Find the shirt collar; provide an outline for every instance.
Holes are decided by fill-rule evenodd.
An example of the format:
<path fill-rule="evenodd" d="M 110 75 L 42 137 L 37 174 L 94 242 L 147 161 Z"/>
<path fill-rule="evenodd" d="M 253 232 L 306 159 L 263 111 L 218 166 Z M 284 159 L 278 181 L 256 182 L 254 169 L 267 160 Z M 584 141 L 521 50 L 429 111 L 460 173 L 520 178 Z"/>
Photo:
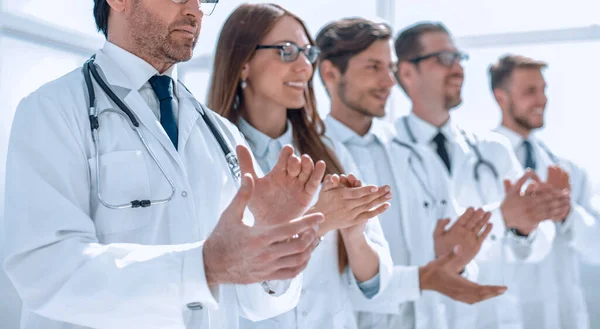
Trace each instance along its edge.
<path fill-rule="evenodd" d="M 116 63 L 129 81 L 131 89 L 134 90 L 139 91 L 149 80 L 152 76 L 159 74 L 157 70 L 151 65 L 139 57 L 108 41 L 106 41 L 101 51 L 111 60 Z M 178 80 L 177 65 L 172 65 L 169 69 L 162 74 L 168 76 L 173 79 L 175 93 L 177 93 L 177 82 Z"/>
<path fill-rule="evenodd" d="M 336 119 L 333 116 L 329 115 L 325 118 L 326 129 L 331 132 L 334 132 L 337 138 L 342 144 L 351 143 L 363 146 L 365 146 L 375 141 L 381 142 L 378 135 L 373 132 L 377 130 L 378 120 L 373 120 L 370 128 L 368 132 L 363 136 L 361 136 L 341 122 Z"/>
<path fill-rule="evenodd" d="M 493 131 L 505 136 L 510 142 L 513 149 L 514 150 L 515 150 L 522 145 L 522 144 L 525 139 L 520 135 L 514 131 L 502 125 L 498 127 Z M 531 143 L 534 139 L 532 135 L 531 134 L 528 139 Z"/>
<path fill-rule="evenodd" d="M 450 117 L 447 122 L 439 128 L 424 120 L 417 116 L 412 112 L 411 112 L 408 118 L 410 129 L 412 133 L 417 140 L 418 143 L 428 143 L 441 131 L 444 135 L 447 140 L 452 143 L 455 142 L 460 135 L 460 130 Z"/>
<path fill-rule="evenodd" d="M 282 136 L 274 139 L 258 130 L 244 119 L 240 117 L 237 124 L 239 129 L 243 134 L 248 142 L 255 156 L 261 158 L 265 157 L 268 151 L 274 151 L 269 149 L 269 146 L 274 143 L 278 146 L 279 150 L 286 144 L 294 145 L 293 136 L 293 128 L 290 120 L 287 121 L 286 130 Z"/>

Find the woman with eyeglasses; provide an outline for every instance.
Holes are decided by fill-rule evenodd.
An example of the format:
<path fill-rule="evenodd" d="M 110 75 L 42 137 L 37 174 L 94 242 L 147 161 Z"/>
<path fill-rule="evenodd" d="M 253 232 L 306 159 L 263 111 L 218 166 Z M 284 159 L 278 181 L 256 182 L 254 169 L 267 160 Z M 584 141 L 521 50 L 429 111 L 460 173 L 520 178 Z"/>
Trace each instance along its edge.
<path fill-rule="evenodd" d="M 387 202 L 391 197 L 388 187 L 363 186 L 353 175 L 344 176 L 344 171 L 357 172 L 351 158 L 341 144 L 335 144 L 324 137 L 324 126 L 317 112 L 312 80 L 319 49 L 314 44 L 302 20 L 288 11 L 275 4 L 246 4 L 237 8 L 224 24 L 217 45 L 208 102 L 208 106 L 237 125 L 246 138 L 262 170 L 267 171 L 272 168 L 281 149 L 288 144 L 316 161 L 321 160 L 326 163 L 328 176 L 323 183 L 318 198 L 306 212 L 322 212 L 326 218 L 318 231 L 323 240 L 313 251 L 309 264 L 303 274 L 303 290 L 296 308 L 277 317 L 259 322 L 252 322 L 242 319 L 241 328 L 326 328 L 331 329 L 356 328 L 352 302 L 362 303 L 375 297 L 386 285 L 391 269 L 389 250 L 376 216 L 390 207 Z"/>

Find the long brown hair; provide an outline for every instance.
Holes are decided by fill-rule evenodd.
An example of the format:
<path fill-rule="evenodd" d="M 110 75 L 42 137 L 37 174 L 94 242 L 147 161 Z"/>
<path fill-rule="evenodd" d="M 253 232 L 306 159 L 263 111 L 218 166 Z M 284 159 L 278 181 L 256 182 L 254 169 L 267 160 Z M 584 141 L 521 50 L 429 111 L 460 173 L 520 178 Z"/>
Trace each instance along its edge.
<path fill-rule="evenodd" d="M 241 74 L 243 66 L 250 61 L 255 52 L 256 47 L 282 17 L 288 16 L 297 20 L 302 26 L 311 44 L 315 44 L 303 21 L 294 14 L 275 4 L 243 4 L 234 10 L 222 27 L 216 49 L 208 98 L 208 107 L 219 114 L 236 124 L 246 109 L 241 86 Z M 326 172 L 330 174 L 338 174 L 343 173 L 343 168 L 334 153 L 322 140 L 325 132 L 325 127 L 316 109 L 316 99 L 313 87 L 313 74 L 305 91 L 306 105 L 301 109 L 288 109 L 287 118 L 291 121 L 293 128 L 293 137 L 296 146 L 302 154 L 308 154 L 314 161 L 321 160 L 326 163 Z M 348 264 L 348 257 L 341 236 L 338 238 L 338 259 L 340 271 L 344 270 Z M 313 64 L 313 73 L 317 65 Z"/>

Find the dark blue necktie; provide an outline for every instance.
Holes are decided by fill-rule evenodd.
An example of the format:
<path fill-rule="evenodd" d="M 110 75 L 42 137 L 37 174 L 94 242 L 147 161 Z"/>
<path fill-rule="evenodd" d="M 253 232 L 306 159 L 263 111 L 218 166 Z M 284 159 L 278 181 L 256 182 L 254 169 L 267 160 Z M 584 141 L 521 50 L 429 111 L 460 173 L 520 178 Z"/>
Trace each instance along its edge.
<path fill-rule="evenodd" d="M 524 165 L 525 169 L 531 168 L 534 172 L 536 169 L 536 162 L 534 157 L 533 150 L 531 143 L 527 140 L 524 140 L 523 143 L 526 153 L 525 161 Z"/>
<path fill-rule="evenodd" d="M 176 149 L 178 148 L 178 129 L 173 109 L 173 80 L 168 76 L 153 76 L 149 81 L 160 102 L 160 122 Z"/>
<path fill-rule="evenodd" d="M 445 140 L 446 142 L 446 139 L 443 133 L 439 132 L 433 139 L 433 141 L 436 145 L 437 153 L 440 157 L 444 163 L 450 174 L 451 171 L 451 166 L 449 156 L 447 150 Z"/>

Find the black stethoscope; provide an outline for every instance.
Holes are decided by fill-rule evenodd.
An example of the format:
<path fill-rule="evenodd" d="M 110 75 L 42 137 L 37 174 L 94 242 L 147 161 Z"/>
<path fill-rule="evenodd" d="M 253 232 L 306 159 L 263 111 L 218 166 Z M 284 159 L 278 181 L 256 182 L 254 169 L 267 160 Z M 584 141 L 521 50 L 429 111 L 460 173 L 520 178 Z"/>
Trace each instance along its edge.
<path fill-rule="evenodd" d="M 474 143 L 471 141 L 464 130 L 460 129 L 460 131 L 469 147 L 475 153 L 477 160 L 474 167 L 473 175 L 475 180 L 479 182 L 481 177 L 479 173 L 481 166 L 487 167 L 492 173 L 497 180 L 499 176 L 497 169 L 491 162 L 484 159 L 477 145 L 477 141 Z M 413 144 L 417 144 L 418 142 L 410 127 L 408 120 L 408 116 L 403 118 L 403 123 L 410 139 Z"/>
<path fill-rule="evenodd" d="M 149 146 L 140 126 L 139 120 L 131 110 L 111 89 L 101 77 L 94 63 L 95 55 L 83 64 L 83 74 L 88 92 L 89 104 L 89 117 L 96 158 L 96 169 L 97 195 L 101 203 L 109 209 L 144 208 L 153 205 L 164 204 L 170 201 L 176 193 L 175 184 L 168 176 L 164 168 L 158 160 L 156 156 Z M 151 200 L 144 199 L 127 202 L 120 204 L 111 204 L 105 201 L 102 196 L 101 190 L 99 146 L 100 142 L 98 133 L 99 123 L 98 116 L 105 112 L 112 112 L 126 117 L 129 121 L 132 128 L 137 134 L 146 149 L 160 170 L 163 176 L 171 188 L 171 193 L 166 197 L 161 199 Z M 223 152 L 230 171 L 233 177 L 235 182 L 239 184 L 241 173 L 238 160 L 231 146 L 230 146 L 221 132 L 212 121 L 203 106 L 195 101 L 195 107 L 214 136 Z M 111 109 L 106 109 L 99 113 L 96 107 L 96 98 L 93 86 L 92 78 L 115 104 L 121 110 Z M 180 81 L 179 83 L 187 90 L 187 89 Z"/>
<path fill-rule="evenodd" d="M 407 149 L 408 149 L 411 154 L 408 159 L 410 169 L 419 182 L 419 184 L 427 195 L 429 199 L 423 202 L 424 208 L 435 208 L 439 207 L 444 208 L 447 204 L 447 200 L 445 199 L 438 200 L 435 196 L 432 189 L 421 176 L 416 169 L 412 158 L 416 158 L 419 162 L 424 171 L 427 177 L 427 172 L 422 155 L 412 146 L 397 139 L 396 137 L 391 140 L 398 145 Z"/>
<path fill-rule="evenodd" d="M 474 165 L 473 172 L 473 176 L 477 183 L 478 191 L 481 198 L 485 200 L 483 191 L 481 188 L 481 178 L 480 171 L 482 167 L 487 167 L 494 177 L 497 182 L 499 178 L 499 174 L 494 164 L 487 160 L 483 158 L 480 150 L 477 145 L 478 143 L 476 137 L 474 137 L 476 142 L 472 142 L 464 130 L 460 129 L 461 134 L 464 138 L 470 149 L 474 152 L 477 159 Z M 418 142 L 416 138 L 411 129 L 410 125 L 408 121 L 408 117 L 404 116 L 403 119 L 403 124 L 407 133 L 409 138 L 413 144 L 417 144 Z"/>

